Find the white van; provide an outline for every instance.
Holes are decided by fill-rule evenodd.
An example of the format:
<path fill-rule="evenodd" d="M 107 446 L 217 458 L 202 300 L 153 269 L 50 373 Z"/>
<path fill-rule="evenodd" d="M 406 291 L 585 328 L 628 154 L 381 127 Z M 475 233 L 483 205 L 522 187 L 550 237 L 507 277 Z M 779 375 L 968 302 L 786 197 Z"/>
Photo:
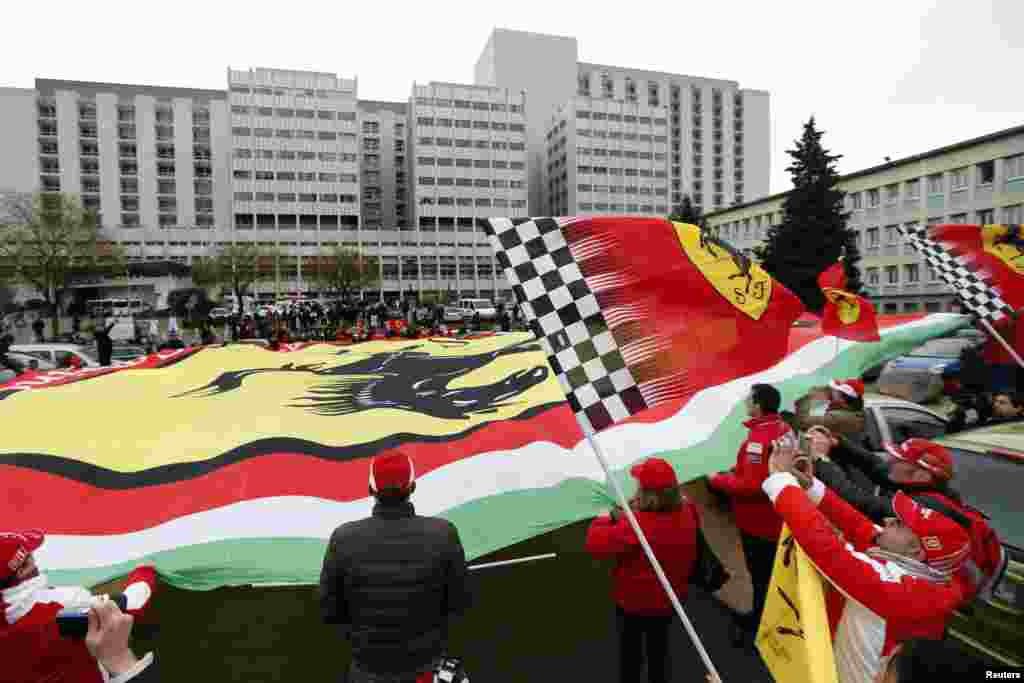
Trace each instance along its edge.
<path fill-rule="evenodd" d="M 68 357 L 72 355 L 77 356 L 81 362 L 81 367 L 100 367 L 99 360 L 92 355 L 92 350 L 85 346 L 70 344 L 36 344 L 12 345 L 10 351 L 34 357 L 52 364 L 59 369 L 66 366 Z"/>
<path fill-rule="evenodd" d="M 497 311 L 492 302 L 486 299 L 462 299 L 456 304 L 462 314 L 464 320 L 469 321 L 473 319 L 476 314 L 479 314 L 481 320 L 492 320 L 497 318 Z"/>

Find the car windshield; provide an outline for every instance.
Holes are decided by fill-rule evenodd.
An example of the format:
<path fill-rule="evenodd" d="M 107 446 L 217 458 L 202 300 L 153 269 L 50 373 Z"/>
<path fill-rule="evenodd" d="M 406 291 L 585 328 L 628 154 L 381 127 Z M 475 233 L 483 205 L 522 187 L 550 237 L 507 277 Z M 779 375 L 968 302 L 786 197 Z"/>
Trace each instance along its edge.
<path fill-rule="evenodd" d="M 907 355 L 911 357 L 931 357 L 955 359 L 959 358 L 962 349 L 969 345 L 965 340 L 959 340 L 942 339 L 938 340 L 933 340 L 914 350 Z"/>

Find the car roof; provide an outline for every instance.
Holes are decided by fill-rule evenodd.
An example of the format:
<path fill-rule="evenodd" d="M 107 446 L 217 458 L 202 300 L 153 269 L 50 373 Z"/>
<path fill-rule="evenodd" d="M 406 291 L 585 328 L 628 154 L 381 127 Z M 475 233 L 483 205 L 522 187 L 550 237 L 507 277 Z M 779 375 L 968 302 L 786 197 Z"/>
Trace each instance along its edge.
<path fill-rule="evenodd" d="M 919 410 L 930 413 L 945 420 L 947 419 L 944 415 L 933 408 L 909 401 L 879 394 L 871 394 L 865 393 L 864 400 L 865 407 L 874 408 L 903 408 Z"/>
<path fill-rule="evenodd" d="M 986 452 L 994 450 L 1011 451 L 1024 454 L 1024 421 L 1018 421 L 1001 424 L 985 426 L 966 430 L 935 439 L 939 443 L 949 446 L 979 452 Z"/>
<path fill-rule="evenodd" d="M 62 350 L 82 351 L 88 347 L 76 344 L 44 343 L 42 344 L 19 344 L 10 346 L 10 350 L 15 352 L 22 351 Z"/>

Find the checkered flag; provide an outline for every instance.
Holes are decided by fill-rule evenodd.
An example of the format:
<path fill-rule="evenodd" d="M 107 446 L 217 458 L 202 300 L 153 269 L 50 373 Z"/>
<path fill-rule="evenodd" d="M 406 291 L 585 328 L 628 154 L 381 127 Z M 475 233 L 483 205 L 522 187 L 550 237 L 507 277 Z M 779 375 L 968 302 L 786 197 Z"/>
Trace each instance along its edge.
<path fill-rule="evenodd" d="M 916 251 L 923 256 L 928 264 L 954 291 L 967 309 L 990 323 L 995 323 L 1007 317 L 1015 317 L 1013 309 L 989 283 L 983 273 L 976 272 L 971 266 L 970 261 L 963 256 L 953 254 L 940 243 L 928 237 L 926 231 L 901 228 L 899 229 Z"/>
<path fill-rule="evenodd" d="M 499 262 L 511 284 L 527 321 L 542 344 L 554 372 L 585 433 L 593 434 L 653 404 L 650 386 L 647 399 L 627 365 L 622 350 L 612 335 L 609 325 L 562 232 L 570 219 L 538 218 L 534 219 L 491 219 L 486 229 Z M 602 248 L 596 241 L 590 248 L 594 253 Z"/>
<path fill-rule="evenodd" d="M 769 367 L 785 355 L 790 326 L 803 310 L 799 300 L 725 243 L 697 237 L 698 228 L 658 218 L 490 218 L 485 228 L 526 319 L 543 346 L 551 366 L 585 434 L 589 436 L 655 405 L 683 399 L 703 388 Z M 733 287 L 740 302 L 749 302 L 760 295 L 759 309 L 751 314 L 733 299 Z M 762 337 L 751 345 L 756 330 Z"/>

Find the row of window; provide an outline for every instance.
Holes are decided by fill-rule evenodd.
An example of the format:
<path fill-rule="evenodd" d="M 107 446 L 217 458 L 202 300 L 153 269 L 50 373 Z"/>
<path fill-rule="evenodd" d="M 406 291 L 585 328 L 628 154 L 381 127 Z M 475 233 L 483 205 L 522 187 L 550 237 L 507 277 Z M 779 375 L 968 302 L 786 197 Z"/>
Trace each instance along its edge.
<path fill-rule="evenodd" d="M 576 167 L 579 174 L 588 174 L 633 177 L 644 177 L 667 178 L 667 172 L 663 170 L 658 170 L 630 168 L 622 168 L 603 166 L 580 165 Z"/>
<path fill-rule="evenodd" d="M 473 102 L 465 100 L 441 98 L 434 98 L 418 97 L 414 99 L 417 106 L 432 106 L 482 111 L 522 113 L 523 109 L 522 105 L 481 102 L 477 101 Z"/>
<path fill-rule="evenodd" d="M 307 229 L 338 230 L 339 226 L 344 230 L 355 230 L 359 223 L 359 216 L 350 214 L 341 215 L 335 214 L 323 214 L 319 215 L 311 214 L 298 215 L 292 214 L 268 214 L 234 213 L 234 224 L 236 229 L 245 230 L 255 227 L 263 229 L 272 229 L 276 227 L 285 230 L 300 228 Z M 296 246 L 295 243 L 284 242 L 281 246 Z M 261 246 L 274 246 L 271 244 L 261 244 Z"/>
<path fill-rule="evenodd" d="M 232 130 L 233 137 L 247 137 L 268 138 L 275 137 L 281 139 L 315 140 L 324 141 L 356 141 L 356 133 L 337 133 L 333 131 L 323 131 L 280 129 L 276 130 L 268 128 L 252 128 L 240 126 L 234 126 Z"/>
<path fill-rule="evenodd" d="M 617 158 L 621 158 L 639 160 L 664 162 L 667 158 L 666 154 L 662 153 L 640 152 L 629 150 L 598 148 L 578 147 L 577 152 L 579 156 L 587 156 Z"/>
<path fill-rule="evenodd" d="M 97 140 L 99 136 L 99 124 L 84 123 L 79 125 L 79 137 L 88 140 Z M 135 125 L 129 124 L 119 124 L 118 129 L 118 138 L 124 140 L 137 140 L 137 129 Z M 58 137 L 58 128 L 55 122 L 40 121 L 39 126 L 39 135 L 45 138 Z M 156 140 L 174 140 L 174 126 L 155 125 Z M 192 127 L 192 136 L 195 141 L 210 142 L 211 134 L 209 127 Z"/>
<path fill-rule="evenodd" d="M 357 162 L 357 155 L 353 153 L 319 152 L 282 150 L 268 150 L 240 148 L 235 148 L 233 155 L 235 159 L 289 160 L 311 161 L 315 160 L 326 163 L 345 162 Z"/>
<path fill-rule="evenodd" d="M 178 214 L 166 213 L 158 215 L 158 226 L 165 229 L 172 228 L 183 228 L 188 227 L 179 224 Z M 139 213 L 122 213 L 120 216 L 120 227 L 125 228 L 138 228 L 142 227 Z M 210 214 L 197 214 L 195 217 L 194 227 L 201 229 L 212 229 L 214 226 L 214 216 Z"/>
<path fill-rule="evenodd" d="M 416 163 L 421 166 L 428 166 L 485 169 L 492 168 L 502 170 L 524 170 L 525 166 L 524 162 L 509 162 L 501 160 L 475 159 L 461 158 L 419 156 Z"/>
<path fill-rule="evenodd" d="M 488 130 L 520 132 L 525 132 L 525 125 L 521 123 L 513 123 L 509 124 L 502 122 L 475 121 L 437 117 L 419 116 L 416 121 L 419 126 L 431 126 L 445 128 Z"/>
<path fill-rule="evenodd" d="M 593 185 L 588 184 L 577 184 L 577 192 L 588 192 L 633 195 L 646 195 L 667 196 L 667 188 L 662 187 L 656 188 L 645 186 Z"/>
<path fill-rule="evenodd" d="M 287 88 L 251 87 L 240 85 L 232 85 L 230 88 L 230 93 L 278 96 L 284 96 L 289 95 L 312 98 L 314 97 L 321 98 L 336 97 L 340 96 L 345 97 L 350 97 L 354 96 L 354 92 L 347 90 L 319 89 Z"/>
<path fill-rule="evenodd" d="M 514 200 L 483 198 L 465 198 L 421 196 L 418 201 L 420 206 L 458 206 L 467 207 L 471 206 L 482 207 L 509 208 L 526 208 L 526 200 Z"/>
<path fill-rule="evenodd" d="M 472 148 L 477 149 L 507 150 L 516 151 L 525 151 L 525 143 L 521 142 L 515 142 L 457 139 L 442 137 L 420 136 L 417 140 L 417 144 L 420 146 L 452 147 L 466 149 Z"/>
<path fill-rule="evenodd" d="M 356 111 L 337 111 L 325 109 L 312 110 L 308 109 L 277 108 L 239 105 L 231 105 L 231 114 L 242 115 L 251 115 L 282 118 L 295 118 L 309 120 L 317 119 L 335 121 L 352 122 L 356 121 Z"/>
<path fill-rule="evenodd" d="M 919 264 L 905 264 L 902 266 L 893 265 L 884 267 L 885 279 L 885 284 L 891 285 L 900 283 L 900 272 L 902 267 L 903 277 L 903 282 L 908 283 L 917 283 L 921 281 L 921 269 Z M 866 281 L 867 285 L 876 285 L 880 284 L 880 273 L 881 269 L 877 267 L 869 267 L 865 269 Z M 929 277 L 929 282 L 935 282 L 939 281 L 938 273 L 932 269 L 928 267 Z"/>
<path fill-rule="evenodd" d="M 357 175 L 353 173 L 326 173 L 283 171 L 253 171 L 236 168 L 233 172 L 233 178 L 237 180 L 278 181 L 300 182 L 347 183 L 357 183 Z"/>
<path fill-rule="evenodd" d="M 420 176 L 417 179 L 418 184 L 422 186 L 446 186 L 467 187 L 505 189 L 524 189 L 524 181 L 514 180 L 509 181 L 503 179 L 463 178 Z"/>
<path fill-rule="evenodd" d="M 595 121 L 601 121 L 606 120 L 610 122 L 617 122 L 644 125 L 667 126 L 667 118 L 658 117 L 640 116 L 625 114 L 607 113 L 580 109 L 575 112 L 578 119 L 587 119 Z"/>
<path fill-rule="evenodd" d="M 296 202 L 305 203 L 327 203 L 331 204 L 340 203 L 357 203 L 357 196 L 353 194 L 323 193 L 286 193 L 252 192 L 240 191 L 234 193 L 234 201 L 254 201 L 292 203 Z"/>
<path fill-rule="evenodd" d="M 578 204 L 580 212 L 588 212 L 593 211 L 614 213 L 615 212 L 631 214 L 656 214 L 663 215 L 668 213 L 668 205 L 636 204 L 600 203 L 581 202 Z"/>
<path fill-rule="evenodd" d="M 92 121 L 97 120 L 97 109 L 95 104 L 89 103 L 78 103 L 79 120 Z M 56 102 L 39 102 L 38 107 L 38 114 L 40 119 L 57 119 Z M 174 123 L 174 109 L 166 106 L 160 106 L 155 109 L 155 118 L 157 123 Z M 210 114 L 207 108 L 198 108 L 190 110 L 193 125 L 208 125 L 210 121 Z M 118 122 L 133 122 L 135 118 L 135 107 L 130 105 L 118 105 Z"/>
<path fill-rule="evenodd" d="M 951 192 L 963 191 L 969 188 L 973 174 L 974 185 L 981 187 L 992 185 L 995 179 L 995 160 L 978 163 L 972 167 L 963 167 L 948 172 L 948 185 Z M 860 192 L 848 193 L 848 204 L 851 209 L 874 208 L 881 205 L 883 196 L 887 204 L 895 204 L 901 197 L 901 183 L 893 183 L 880 188 L 875 188 Z M 1024 155 L 1015 155 L 1002 159 L 1004 180 L 1009 181 L 1024 179 Z M 940 195 L 946 192 L 946 173 L 929 174 L 925 179 L 927 195 Z M 920 200 L 921 192 L 921 178 L 915 178 L 902 183 L 904 199 Z"/>
<path fill-rule="evenodd" d="M 665 144 L 668 142 L 667 136 L 661 135 L 657 135 L 653 136 L 648 134 L 624 133 L 620 131 L 613 131 L 593 130 L 585 128 L 577 129 L 577 134 L 581 137 L 592 137 L 602 139 L 622 139 L 626 141 L 651 142 Z"/>

